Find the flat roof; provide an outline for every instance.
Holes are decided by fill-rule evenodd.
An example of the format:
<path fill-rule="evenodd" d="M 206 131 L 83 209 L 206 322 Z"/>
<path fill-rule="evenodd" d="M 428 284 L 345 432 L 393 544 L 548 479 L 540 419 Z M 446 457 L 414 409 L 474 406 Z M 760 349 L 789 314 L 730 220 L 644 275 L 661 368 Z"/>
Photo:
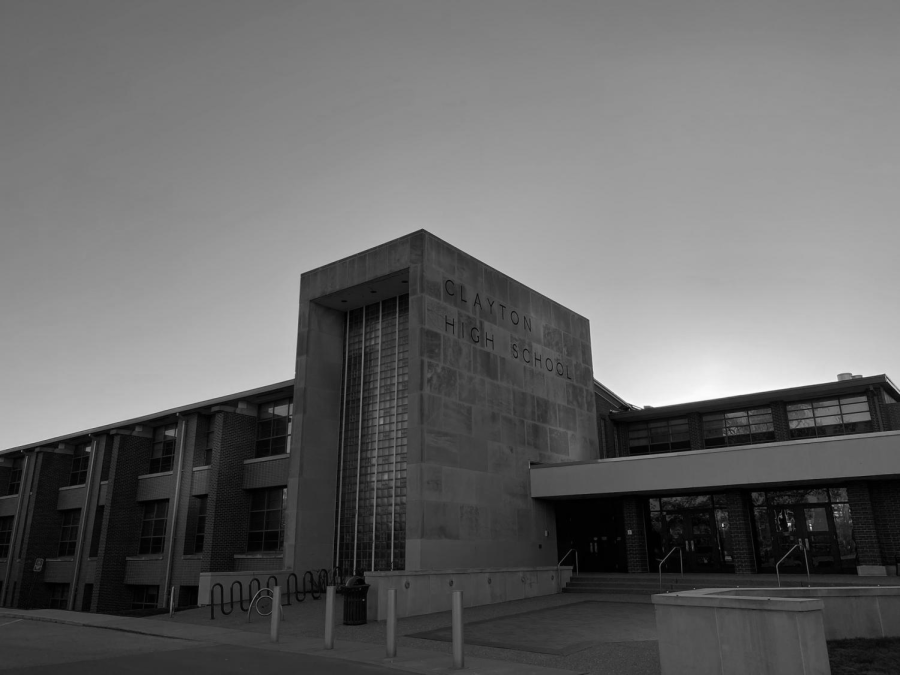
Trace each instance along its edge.
<path fill-rule="evenodd" d="M 293 388 L 295 379 L 285 381 L 212 399 L 168 409 L 151 414 L 112 423 L 77 432 L 55 437 L 37 442 L 18 446 L 0 451 L 0 455 L 50 445 L 85 436 L 107 432 L 113 429 L 139 424 L 153 420 L 192 411 L 199 412 L 203 409 L 251 397 L 260 396 L 276 392 L 282 389 Z"/>
<path fill-rule="evenodd" d="M 696 412 L 720 410 L 763 404 L 778 400 L 795 401 L 826 396 L 852 393 L 873 385 L 881 385 L 887 387 L 900 401 L 900 392 L 894 384 L 885 374 L 846 380 L 839 380 L 823 383 L 754 393 L 657 407 L 650 407 L 639 410 L 613 413 L 615 421 L 640 421 Z"/>

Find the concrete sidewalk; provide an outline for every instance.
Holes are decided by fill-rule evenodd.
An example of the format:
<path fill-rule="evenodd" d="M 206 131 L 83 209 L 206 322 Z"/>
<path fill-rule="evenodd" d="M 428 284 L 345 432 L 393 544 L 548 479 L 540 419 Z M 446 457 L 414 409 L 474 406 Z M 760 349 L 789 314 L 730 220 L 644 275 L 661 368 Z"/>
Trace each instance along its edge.
<path fill-rule="evenodd" d="M 263 649 L 307 654 L 381 666 L 408 672 L 426 674 L 455 673 L 450 655 L 442 652 L 406 647 L 398 650 L 398 658 L 385 659 L 385 647 L 346 639 L 336 640 L 334 650 L 325 650 L 322 638 L 294 635 L 284 629 L 283 622 L 279 643 L 271 643 L 268 632 L 269 619 L 244 624 L 246 628 L 231 626 L 226 627 L 222 621 L 214 625 L 207 617 L 208 625 L 178 620 L 180 612 L 173 620 L 168 617 L 140 618 L 44 609 L 40 610 L 17 610 L 0 608 L 0 617 L 32 621 L 42 621 L 128 632 L 153 636 L 208 643 L 233 644 Z M 467 653 L 465 660 L 466 671 L 482 675 L 574 675 L 577 671 L 472 656 Z M 192 611 L 208 613 L 208 609 Z"/>

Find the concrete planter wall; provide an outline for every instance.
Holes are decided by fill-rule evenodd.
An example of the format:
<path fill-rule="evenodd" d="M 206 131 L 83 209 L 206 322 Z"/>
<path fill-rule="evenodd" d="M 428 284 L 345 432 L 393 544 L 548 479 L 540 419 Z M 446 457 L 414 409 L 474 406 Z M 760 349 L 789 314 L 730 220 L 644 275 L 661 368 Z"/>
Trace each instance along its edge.
<path fill-rule="evenodd" d="M 743 589 L 707 589 L 654 596 L 662 675 L 714 673 L 718 675 L 753 675 L 792 673 L 807 675 L 830 675 L 826 639 L 869 638 L 900 636 L 900 587 L 842 587 L 837 588 Z"/>
<path fill-rule="evenodd" d="M 368 597 L 368 620 L 385 620 L 387 609 L 387 590 L 393 588 L 397 590 L 397 609 L 398 617 L 412 616 L 450 610 L 452 591 L 463 590 L 463 607 L 475 606 L 558 593 L 560 588 L 568 582 L 572 574 L 572 567 L 517 567 L 505 568 L 385 572 L 367 572 L 365 576 L 367 583 L 371 585 Z"/>

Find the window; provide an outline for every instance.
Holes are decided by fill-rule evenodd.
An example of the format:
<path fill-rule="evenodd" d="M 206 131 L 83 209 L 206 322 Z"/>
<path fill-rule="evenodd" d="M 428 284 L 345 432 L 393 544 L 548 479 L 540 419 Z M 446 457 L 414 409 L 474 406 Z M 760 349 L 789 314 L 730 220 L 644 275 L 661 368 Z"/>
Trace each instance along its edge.
<path fill-rule="evenodd" d="M 10 471 L 7 495 L 14 495 L 19 493 L 21 484 L 24 459 L 22 458 L 18 458 L 13 461 L 12 467 Z"/>
<path fill-rule="evenodd" d="M 704 437 L 704 446 L 708 448 L 726 446 L 746 445 L 756 443 L 770 442 L 775 440 L 774 427 L 771 408 L 766 407 L 757 409 L 731 412 L 704 414 L 702 418 L 702 422 Z"/>
<path fill-rule="evenodd" d="M 76 447 L 72 460 L 72 464 L 69 483 L 70 486 L 82 485 L 86 483 L 87 476 L 90 463 L 91 444 L 87 443 Z"/>
<path fill-rule="evenodd" d="M 175 451 L 177 424 L 155 427 L 149 469 L 149 473 L 158 473 L 170 471 L 172 470 Z"/>
<path fill-rule="evenodd" d="M 96 509 L 93 524 L 89 552 L 89 558 L 95 558 L 98 556 L 101 540 L 104 512 L 104 506 L 98 506 Z"/>
<path fill-rule="evenodd" d="M 159 586 L 132 586 L 132 609 L 157 609 L 159 601 Z"/>
<path fill-rule="evenodd" d="M 86 583 L 83 589 L 83 593 L 81 611 L 84 612 L 90 612 L 92 602 L 93 590 L 93 583 Z"/>
<path fill-rule="evenodd" d="M 7 516 L 0 518 L 0 559 L 8 559 L 11 546 L 12 531 L 14 516 Z"/>
<path fill-rule="evenodd" d="M 52 583 L 47 585 L 50 591 L 49 608 L 54 609 L 67 609 L 69 589 L 69 584 L 65 583 Z"/>
<path fill-rule="evenodd" d="M 259 405 L 259 416 L 257 430 L 256 453 L 257 458 L 289 453 L 292 419 L 292 399 L 283 399 L 278 401 L 263 404 Z"/>
<path fill-rule="evenodd" d="M 689 422 L 685 417 L 680 419 L 659 420 L 632 424 L 628 426 L 629 442 L 629 455 L 652 454 L 690 450 Z"/>
<path fill-rule="evenodd" d="M 62 524 L 58 552 L 58 557 L 69 557 L 74 556 L 76 548 L 81 509 L 74 509 L 61 512 L 62 518 Z"/>
<path fill-rule="evenodd" d="M 166 527 L 168 500 L 145 502 L 139 549 L 139 554 L 154 554 L 163 553 Z"/>
<path fill-rule="evenodd" d="M 828 436 L 871 432 L 873 428 L 867 399 L 865 395 L 847 396 L 836 399 L 797 403 L 787 405 L 790 434 L 791 438 L 823 437 Z"/>
<path fill-rule="evenodd" d="M 251 504 L 247 552 L 281 551 L 283 547 L 283 512 L 286 493 L 286 488 L 270 488 L 251 491 Z"/>
<path fill-rule="evenodd" d="M 195 497 L 196 503 L 196 526 L 194 540 L 194 553 L 202 553 L 205 541 L 205 527 L 207 504 L 207 496 Z"/>
<path fill-rule="evenodd" d="M 212 457 L 214 436 L 215 419 L 214 415 L 207 418 L 207 429 L 205 435 L 205 440 L 203 453 L 204 462 L 201 466 L 210 466 Z"/>

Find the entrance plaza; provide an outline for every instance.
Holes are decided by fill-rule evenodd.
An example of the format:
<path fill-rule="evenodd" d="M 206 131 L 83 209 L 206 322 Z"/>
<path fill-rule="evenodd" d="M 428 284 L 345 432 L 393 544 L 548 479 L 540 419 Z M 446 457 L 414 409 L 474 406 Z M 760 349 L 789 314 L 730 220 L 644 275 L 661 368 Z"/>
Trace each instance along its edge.
<path fill-rule="evenodd" d="M 616 593 L 612 587 L 605 592 L 586 594 L 569 593 L 466 608 L 464 612 L 465 655 L 467 671 L 493 675 L 570 675 L 575 672 L 596 675 L 657 675 L 661 672 L 655 610 L 649 593 Z M 425 673 L 460 672 L 452 670 L 449 611 L 399 619 L 398 624 L 398 653 L 395 659 L 385 659 L 386 622 L 372 622 L 356 626 L 342 626 L 342 603 L 339 595 L 336 604 L 335 647 L 330 652 L 323 649 L 325 601 L 311 599 L 285 606 L 278 645 L 269 643 L 270 618 L 253 614 L 250 622 L 239 608 L 224 617 L 217 606 L 213 621 L 208 607 L 176 612 L 173 619 L 166 614 L 140 618 L 51 610 L 0 610 L 0 625 L 21 619 L 84 625 L 212 644 L 250 646 L 388 667 L 408 672 Z M 768 575 L 664 575 L 663 584 L 680 589 L 694 588 L 693 584 L 726 586 L 730 583 L 775 587 L 775 578 Z M 627 577 L 650 588 L 660 580 L 656 574 L 620 575 L 595 575 L 616 583 Z M 821 575 L 814 582 L 838 587 L 849 583 L 845 575 Z M 802 582 L 793 577 L 782 584 L 796 589 Z M 4 630 L 0 626 L 0 649 L 4 643 Z M 900 586 L 896 576 L 886 584 Z M 859 579 L 850 583 L 861 586 L 865 580 Z"/>

